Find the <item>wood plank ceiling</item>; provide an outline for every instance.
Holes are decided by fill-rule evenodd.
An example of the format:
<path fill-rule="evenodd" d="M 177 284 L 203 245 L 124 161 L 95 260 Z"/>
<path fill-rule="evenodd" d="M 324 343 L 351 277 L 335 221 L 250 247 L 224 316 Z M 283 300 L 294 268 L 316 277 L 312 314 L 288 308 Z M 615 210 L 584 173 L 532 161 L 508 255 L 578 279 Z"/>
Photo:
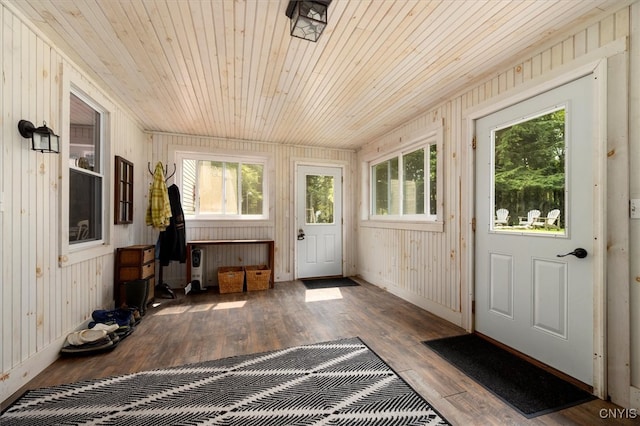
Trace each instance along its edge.
<path fill-rule="evenodd" d="M 334 0 L 329 8 L 328 27 L 317 43 L 290 37 L 286 10 L 288 0 L 0 0 L 29 19 L 112 96 L 130 109 L 145 130 L 289 144 L 355 149 L 419 115 L 477 81 L 487 78 L 515 55 L 527 54 L 551 37 L 570 33 L 570 25 L 591 21 L 630 2 L 614 0 L 397 0 Z"/>

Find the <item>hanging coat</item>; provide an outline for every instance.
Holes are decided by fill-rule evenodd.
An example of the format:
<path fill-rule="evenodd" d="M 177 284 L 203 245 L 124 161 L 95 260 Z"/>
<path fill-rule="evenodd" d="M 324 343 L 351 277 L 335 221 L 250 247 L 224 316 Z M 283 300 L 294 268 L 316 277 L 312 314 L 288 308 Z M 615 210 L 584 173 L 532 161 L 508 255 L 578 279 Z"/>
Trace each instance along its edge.
<path fill-rule="evenodd" d="M 159 238 L 160 253 L 159 256 L 161 266 L 167 266 L 173 260 L 178 261 L 181 263 L 186 263 L 186 235 L 185 222 L 183 210 L 181 205 L 179 188 L 173 183 L 168 189 L 168 197 L 170 202 L 171 212 L 171 216 L 169 224 L 165 230 L 160 233 Z"/>
<path fill-rule="evenodd" d="M 163 231 L 169 224 L 171 216 L 171 208 L 168 195 L 162 162 L 157 162 L 153 176 L 153 182 L 149 190 L 149 203 L 146 215 L 146 224 L 151 226 L 156 229 Z"/>

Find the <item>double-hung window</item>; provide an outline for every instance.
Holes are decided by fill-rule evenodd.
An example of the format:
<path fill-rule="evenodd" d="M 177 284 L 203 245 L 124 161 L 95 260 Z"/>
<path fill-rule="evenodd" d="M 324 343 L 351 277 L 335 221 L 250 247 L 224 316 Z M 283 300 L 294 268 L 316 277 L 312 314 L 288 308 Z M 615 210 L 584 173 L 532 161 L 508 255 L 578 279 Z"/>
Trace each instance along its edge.
<path fill-rule="evenodd" d="M 438 205 L 441 195 L 439 190 L 441 173 L 438 131 L 434 134 L 369 161 L 370 199 L 369 220 L 422 221 L 437 221 L 439 217 Z"/>
<path fill-rule="evenodd" d="M 266 158 L 246 156 L 216 155 L 205 153 L 198 153 L 178 152 L 176 155 L 178 162 L 179 181 L 181 189 L 183 211 L 187 219 L 210 219 L 227 220 L 231 219 L 244 220 L 248 219 L 259 220 L 268 219 L 268 209 L 266 173 Z"/>
<path fill-rule="evenodd" d="M 88 100 L 71 92 L 70 99 L 69 160 L 69 245 L 73 245 L 103 240 L 104 208 L 103 204 L 104 188 L 103 129 L 103 113 Z"/>

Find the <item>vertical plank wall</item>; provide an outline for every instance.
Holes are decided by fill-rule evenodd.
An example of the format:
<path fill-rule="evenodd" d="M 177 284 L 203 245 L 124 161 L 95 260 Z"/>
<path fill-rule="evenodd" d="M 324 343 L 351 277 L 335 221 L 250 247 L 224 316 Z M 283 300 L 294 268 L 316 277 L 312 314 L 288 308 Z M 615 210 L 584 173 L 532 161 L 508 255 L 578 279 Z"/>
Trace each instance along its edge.
<path fill-rule="evenodd" d="M 461 293 L 465 277 L 460 274 L 469 267 L 464 256 L 467 242 L 472 240 L 468 234 L 471 218 L 461 214 L 472 210 L 467 198 L 472 188 L 468 182 L 469 162 L 467 155 L 470 140 L 463 140 L 467 126 L 466 115 L 469 110 L 516 89 L 526 83 L 562 68 L 567 69 L 580 57 L 591 53 L 615 41 L 629 36 L 629 8 L 625 8 L 599 22 L 585 24 L 584 28 L 541 48 L 538 54 L 522 58 L 514 58 L 511 64 L 504 64 L 482 82 L 367 145 L 358 154 L 359 173 L 366 173 L 366 159 L 374 152 L 381 154 L 394 150 L 399 141 L 423 132 L 439 120 L 444 120 L 444 200 L 444 232 L 423 231 L 418 229 L 371 226 L 365 219 L 358 222 L 357 272 L 370 282 L 380 286 L 459 325 L 464 323 L 466 296 Z"/>
<path fill-rule="evenodd" d="M 355 214 L 352 206 L 356 168 L 356 155 L 355 151 L 304 147 L 285 145 L 157 133 L 152 135 L 153 143 L 153 166 L 159 161 L 169 165 L 169 170 L 173 170 L 174 159 L 170 157 L 171 148 L 175 150 L 204 149 L 222 154 L 233 153 L 268 156 L 270 160 L 268 174 L 271 184 L 270 201 L 270 223 L 254 224 L 250 223 L 215 221 L 209 222 L 187 223 L 187 240 L 212 239 L 273 239 L 275 243 L 275 281 L 285 281 L 293 279 L 295 275 L 294 255 L 296 236 L 294 228 L 294 172 L 296 163 L 307 163 L 344 166 L 344 233 L 345 247 L 343 261 L 345 275 L 355 274 Z M 231 247 L 227 246 L 223 249 L 207 248 L 204 255 L 205 280 L 210 286 L 217 283 L 216 271 L 218 266 L 239 266 L 266 263 L 265 247 L 252 246 Z M 185 287 L 186 265 L 172 261 L 163 271 L 164 281 L 175 287 Z M 158 232 L 148 228 L 147 239 L 156 240 Z M 151 182 L 148 172 L 147 183 Z"/>
<path fill-rule="evenodd" d="M 93 84 L 91 79 L 55 48 L 5 7 L 0 7 L 0 40 L 2 76 L 0 84 L 0 338 L 0 402 L 54 360 L 66 334 L 82 324 L 93 310 L 112 301 L 113 251 L 118 246 L 155 242 L 157 233 L 144 225 L 146 190 L 150 180 L 146 163 L 174 162 L 168 158 L 170 146 L 203 147 L 221 151 L 264 152 L 272 157 L 275 182 L 272 223 L 264 226 L 188 226 L 188 238 L 273 238 L 276 242 L 276 280 L 281 281 L 294 278 L 293 178 L 294 161 L 345 164 L 345 274 L 361 274 L 365 279 L 461 325 L 464 319 L 463 269 L 469 268 L 463 256 L 469 238 L 468 231 L 467 168 L 466 111 L 563 67 L 616 40 L 630 36 L 628 7 L 551 45 L 528 57 L 515 59 L 478 84 L 364 147 L 360 153 L 163 134 L 144 134 L 126 111 Z M 121 155 L 135 164 L 135 225 L 110 225 L 108 253 L 59 267 L 61 194 L 69 184 L 59 179 L 66 160 L 59 155 L 37 153 L 27 149 L 27 143 L 17 132 L 17 122 L 22 118 L 37 122 L 45 121 L 64 138 L 66 123 L 62 123 L 61 103 L 69 94 L 63 93 L 61 79 L 71 79 L 110 111 L 109 168 L 113 167 L 113 155 Z M 432 125 L 437 120 L 444 120 L 444 225 L 443 232 L 369 227 L 359 221 L 361 159 L 370 151 L 391 149 L 397 140 Z M 172 284 L 181 285 L 185 265 L 171 264 L 164 273 Z M 236 262 L 239 253 L 225 255 L 211 254 L 210 262 Z M 639 386 L 640 352 L 632 356 L 635 385 Z M 262 254 L 256 251 L 240 261 L 249 263 L 262 261 Z M 640 338 L 640 325 L 630 324 L 636 347 Z M 636 242 L 638 231 L 635 225 L 632 230 Z M 638 102 L 636 89 L 635 112 L 637 117 Z M 631 264 L 637 276 L 637 261 Z M 640 197 L 636 183 L 634 197 Z M 639 300 L 636 282 L 635 303 Z M 630 248 L 637 254 L 637 243 Z M 639 75 L 631 69 L 629 75 Z"/>
<path fill-rule="evenodd" d="M 640 107 L 640 78 L 636 77 L 640 74 L 640 49 L 634 48 L 640 45 L 640 6 L 636 3 L 631 8 L 631 34 L 630 43 L 631 47 L 629 69 L 629 94 L 631 98 L 629 104 L 629 144 L 630 194 L 630 199 L 640 199 L 640 177 L 637 172 L 640 168 Z M 629 237 L 630 241 L 629 254 L 631 260 L 630 271 L 630 297 L 629 304 L 631 308 L 630 316 L 631 350 L 631 385 L 630 406 L 640 409 L 640 266 L 640 245 L 636 242 L 640 241 L 640 219 L 631 219 L 629 225 Z"/>
<path fill-rule="evenodd" d="M 123 109 L 116 105 L 54 47 L 2 5 L 0 9 L 0 39 L 2 78 L 0 85 L 0 288 L 0 402 L 5 399 L 55 359 L 66 335 L 87 320 L 94 309 L 110 307 L 113 303 L 113 247 L 128 245 L 141 240 L 143 228 L 132 226 L 111 226 L 108 230 L 109 241 L 100 255 L 59 266 L 61 242 L 61 217 L 61 198 L 69 183 L 61 179 L 63 169 L 68 163 L 62 154 L 44 154 L 30 150 L 27 141 L 16 131 L 19 119 L 26 119 L 38 126 L 44 121 L 61 136 L 62 143 L 68 143 L 68 123 L 62 123 L 63 104 L 69 101 L 69 93 L 63 93 L 64 81 L 77 85 L 109 111 L 110 135 L 107 148 L 108 157 L 105 166 L 109 171 L 113 169 L 113 155 L 121 155 L 135 163 L 135 181 L 142 182 L 142 159 L 147 159 L 150 146 L 144 133 Z M 136 201 L 144 198 L 140 186 L 134 189 Z M 136 209 L 136 222 L 144 218 L 138 205 Z M 109 199 L 113 199 L 113 189 L 109 184 L 106 188 Z"/>
<path fill-rule="evenodd" d="M 443 180 L 443 199 L 438 202 L 443 204 L 443 232 L 422 230 L 419 224 L 394 225 L 372 224 L 362 216 L 358 228 L 358 272 L 366 280 L 457 324 L 461 324 L 460 289 L 460 256 L 459 175 L 460 171 L 458 155 L 460 141 L 451 136 L 457 129 L 450 117 L 460 114 L 460 108 L 456 109 L 456 103 L 450 102 L 439 108 L 423 115 L 366 146 L 358 153 L 360 173 L 367 173 L 367 160 L 374 152 L 379 155 L 397 149 L 400 140 L 409 140 L 442 124 L 444 117 L 443 172 L 437 176 Z M 366 188 L 360 188 L 359 193 L 363 195 L 369 190 L 363 178 L 360 183 Z M 366 205 L 368 201 L 361 200 L 360 205 Z"/>

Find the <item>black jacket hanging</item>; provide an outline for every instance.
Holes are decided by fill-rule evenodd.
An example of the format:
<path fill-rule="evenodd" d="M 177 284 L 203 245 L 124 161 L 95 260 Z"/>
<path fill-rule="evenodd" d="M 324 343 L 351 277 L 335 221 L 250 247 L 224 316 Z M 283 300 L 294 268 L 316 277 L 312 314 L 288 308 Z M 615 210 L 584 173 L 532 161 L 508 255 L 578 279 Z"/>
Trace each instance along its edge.
<path fill-rule="evenodd" d="M 186 233 L 184 215 L 180 200 L 179 188 L 173 183 L 168 189 L 168 193 L 172 215 L 169 226 L 164 231 L 160 232 L 159 238 L 160 252 L 159 258 L 161 266 L 165 266 L 169 265 L 170 261 L 175 260 L 185 264 L 186 260 Z"/>

